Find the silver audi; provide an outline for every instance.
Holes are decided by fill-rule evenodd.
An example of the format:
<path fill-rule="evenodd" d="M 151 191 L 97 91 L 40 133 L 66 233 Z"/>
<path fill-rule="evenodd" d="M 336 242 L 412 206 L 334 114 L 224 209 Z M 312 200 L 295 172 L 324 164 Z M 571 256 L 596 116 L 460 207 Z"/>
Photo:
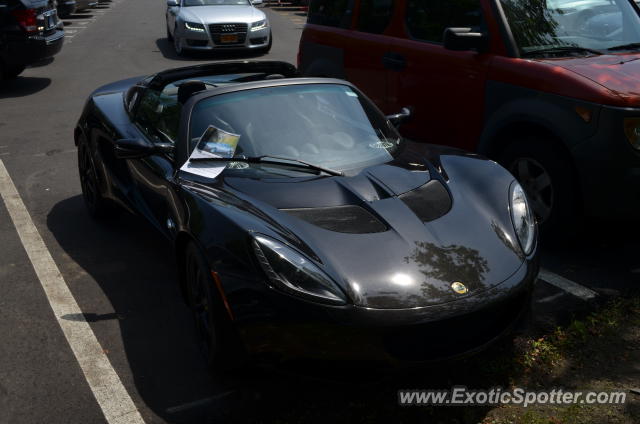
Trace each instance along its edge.
<path fill-rule="evenodd" d="M 167 38 L 172 41 L 177 54 L 181 55 L 187 50 L 222 50 L 255 49 L 266 53 L 270 50 L 272 43 L 271 28 L 265 13 L 253 6 L 262 3 L 262 0 L 167 0 L 166 22 L 167 26 Z"/>

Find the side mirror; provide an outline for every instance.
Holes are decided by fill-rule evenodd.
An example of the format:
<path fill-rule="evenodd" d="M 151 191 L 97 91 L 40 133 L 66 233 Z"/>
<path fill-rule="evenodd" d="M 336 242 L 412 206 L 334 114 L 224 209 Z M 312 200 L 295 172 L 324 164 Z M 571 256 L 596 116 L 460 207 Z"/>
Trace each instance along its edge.
<path fill-rule="evenodd" d="M 386 116 L 387 120 L 389 120 L 395 127 L 399 127 L 405 121 L 410 118 L 412 113 L 410 108 L 405 107 L 403 108 L 402 108 L 401 112 L 396 114 Z"/>
<path fill-rule="evenodd" d="M 148 156 L 156 152 L 156 149 L 154 145 L 142 139 L 120 139 L 115 142 L 115 156 L 119 159 L 134 159 Z"/>
<path fill-rule="evenodd" d="M 179 0 L 167 0 L 167 6 L 170 7 L 175 7 L 179 6 Z"/>
<path fill-rule="evenodd" d="M 446 28 L 443 37 L 444 47 L 449 50 L 459 51 L 476 50 L 482 52 L 487 50 L 487 46 L 488 38 L 486 34 L 479 32 L 472 32 L 472 28 Z"/>

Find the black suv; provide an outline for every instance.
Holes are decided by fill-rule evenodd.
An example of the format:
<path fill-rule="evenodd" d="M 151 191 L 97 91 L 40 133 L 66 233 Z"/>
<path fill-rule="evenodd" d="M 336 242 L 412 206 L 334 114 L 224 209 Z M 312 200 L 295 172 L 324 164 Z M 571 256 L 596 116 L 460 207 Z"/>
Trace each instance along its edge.
<path fill-rule="evenodd" d="M 52 56 L 61 50 L 64 39 L 64 32 L 62 28 L 62 24 L 58 19 L 55 6 L 53 0 L 0 0 L 0 80 L 14 78 L 18 75 L 30 64 Z"/>

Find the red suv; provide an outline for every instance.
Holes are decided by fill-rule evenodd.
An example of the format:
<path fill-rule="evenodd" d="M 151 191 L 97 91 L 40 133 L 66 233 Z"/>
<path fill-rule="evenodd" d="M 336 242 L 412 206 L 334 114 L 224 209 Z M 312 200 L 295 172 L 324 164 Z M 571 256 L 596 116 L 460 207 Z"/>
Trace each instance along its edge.
<path fill-rule="evenodd" d="M 385 113 L 395 113 L 408 106 L 413 116 L 403 125 L 402 131 L 408 138 L 474 150 L 501 162 L 521 181 L 540 220 L 550 227 L 569 222 L 579 213 L 597 217 L 636 217 L 640 203 L 640 10 L 632 0 L 311 0 L 307 24 L 300 42 L 298 65 L 304 75 L 344 78 L 358 85 Z"/>

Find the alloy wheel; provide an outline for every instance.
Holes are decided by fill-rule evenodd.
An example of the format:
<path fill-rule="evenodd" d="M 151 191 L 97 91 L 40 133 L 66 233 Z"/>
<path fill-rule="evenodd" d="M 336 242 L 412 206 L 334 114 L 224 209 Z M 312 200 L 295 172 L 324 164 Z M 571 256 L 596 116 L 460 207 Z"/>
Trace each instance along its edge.
<path fill-rule="evenodd" d="M 212 355 L 216 348 L 216 335 L 213 316 L 214 310 L 208 288 L 209 281 L 197 259 L 193 254 L 190 254 L 187 261 L 186 277 L 187 279 L 189 300 L 203 353 L 206 358 L 211 359 Z"/>
<path fill-rule="evenodd" d="M 541 163 L 532 158 L 522 157 L 515 160 L 510 168 L 510 170 L 523 187 L 534 212 L 540 223 L 546 221 L 551 215 L 554 204 L 554 189 L 551 177 L 549 173 Z"/>
<path fill-rule="evenodd" d="M 79 169 L 81 188 L 84 200 L 90 210 L 94 210 L 97 204 L 98 198 L 98 192 L 96 172 L 89 150 L 85 145 L 81 145 L 79 152 L 79 159 L 78 163 Z"/>

